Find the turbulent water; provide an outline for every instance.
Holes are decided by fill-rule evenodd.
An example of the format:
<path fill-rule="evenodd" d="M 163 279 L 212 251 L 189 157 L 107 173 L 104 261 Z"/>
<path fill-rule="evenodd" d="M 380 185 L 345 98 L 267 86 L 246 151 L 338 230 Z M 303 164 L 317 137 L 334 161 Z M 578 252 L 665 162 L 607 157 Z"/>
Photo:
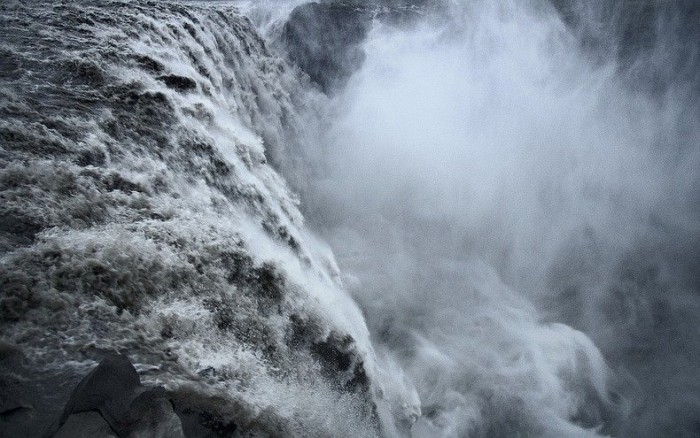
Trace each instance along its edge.
<path fill-rule="evenodd" d="M 292 135 L 295 114 L 301 110 L 299 78 L 277 57 L 271 56 L 251 25 L 232 8 L 150 3 L 89 3 L 10 5 L 2 6 L 3 77 L 2 98 L 2 315 L 4 340 L 19 346 L 43 374 L 84 372 L 109 351 L 125 351 L 150 380 L 223 400 L 222 415 L 245 430 L 282 436 L 321 436 L 351 434 L 371 435 L 376 428 L 364 359 L 370 352 L 367 331 L 359 311 L 340 288 L 332 257 L 305 232 L 296 199 L 267 161 L 264 145 L 283 145 L 283 135 Z"/>
<path fill-rule="evenodd" d="M 372 2 L 198 2 L 81 0 L 76 2 L 12 1 L 0 5 L 0 427 L 17 421 L 18 408 L 8 402 L 10 390 L 22 392 L 29 436 L 42 436 L 61 411 L 74 385 L 108 353 L 126 353 L 146 383 L 159 385 L 212 418 L 218 436 L 291 437 L 583 437 L 696 437 L 700 432 L 700 12 L 694 2 L 456 1 Z M 7 358 L 18 348 L 22 364 Z"/>

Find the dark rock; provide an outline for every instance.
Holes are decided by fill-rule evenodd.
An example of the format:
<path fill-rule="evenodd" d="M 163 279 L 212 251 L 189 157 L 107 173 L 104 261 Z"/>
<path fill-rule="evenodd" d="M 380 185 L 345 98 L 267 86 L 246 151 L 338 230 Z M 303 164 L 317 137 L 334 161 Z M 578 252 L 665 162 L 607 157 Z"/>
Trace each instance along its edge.
<path fill-rule="evenodd" d="M 17 414 L 24 410 L 31 410 L 32 406 L 31 405 L 23 393 L 20 382 L 7 376 L 2 376 L 0 379 L 0 393 L 2 394 L 2 398 L 0 398 L 0 418 L 5 419 Z"/>
<path fill-rule="evenodd" d="M 197 84 L 193 79 L 187 77 L 175 75 L 162 75 L 157 78 L 162 81 L 169 87 L 177 90 L 181 92 L 190 91 L 196 88 Z"/>
<path fill-rule="evenodd" d="M 4 232 L 33 241 L 35 235 L 43 229 L 43 225 L 35 218 L 31 218 L 21 214 L 20 212 L 6 211 L 0 213 L 0 231 Z"/>
<path fill-rule="evenodd" d="M 117 173 L 113 172 L 104 178 L 103 182 L 106 186 L 107 190 L 112 191 L 116 190 L 121 191 L 125 193 L 138 192 L 144 193 L 148 191 L 139 184 L 130 181 L 126 179 Z"/>
<path fill-rule="evenodd" d="M 0 362 L 20 360 L 23 356 L 21 350 L 17 346 L 1 341 L 0 342 Z"/>
<path fill-rule="evenodd" d="M 363 361 L 357 352 L 354 339 L 350 335 L 345 335 L 335 332 L 331 332 L 327 339 L 312 344 L 311 351 L 315 356 L 321 365 L 323 373 L 332 381 L 342 381 L 340 389 L 352 392 L 362 391 L 367 392 L 370 386 L 370 382 L 365 370 Z"/>
<path fill-rule="evenodd" d="M 6 438 L 27 437 L 32 436 L 27 434 L 27 425 L 36 425 L 36 414 L 33 408 L 26 407 L 17 407 L 16 409 L 0 412 L 0 438 Z M 6 390 L 2 387 L 2 391 Z"/>
<path fill-rule="evenodd" d="M 30 310 L 37 307 L 40 301 L 32 289 L 31 280 L 28 276 L 23 273 L 17 273 L 0 265 L 0 290 L 4 291 L 0 299 L 0 320 L 13 321 L 18 321 Z"/>
<path fill-rule="evenodd" d="M 104 72 L 99 65 L 92 61 L 81 59 L 76 59 L 66 62 L 65 67 L 72 79 L 95 86 L 101 85 L 105 83 L 106 77 Z"/>
<path fill-rule="evenodd" d="M 202 410 L 190 408 L 178 411 L 178 416 L 181 421 L 184 433 L 187 438 L 224 438 L 231 437 L 237 429 L 237 425 L 233 422 L 226 422 L 222 421 L 214 415 Z"/>
<path fill-rule="evenodd" d="M 142 386 L 138 374 L 128 359 L 122 355 L 109 355 L 77 385 L 70 398 L 58 423 L 58 433 L 54 436 L 137 437 L 170 438 L 184 437 L 181 424 L 166 396 L 164 389 L 159 387 L 152 388 Z"/>
<path fill-rule="evenodd" d="M 160 387 L 148 389 L 142 392 L 132 401 L 128 411 L 124 415 L 124 422 L 129 426 L 124 432 L 128 431 L 128 437 L 154 437 L 171 438 L 184 437 L 181 421 L 174 411 L 171 403 L 166 397 L 165 390 Z"/>
<path fill-rule="evenodd" d="M 186 438 L 229 438 L 238 430 L 238 425 L 230 418 L 228 418 L 222 413 L 228 411 L 228 403 L 216 397 L 205 396 L 185 389 L 171 392 L 170 396 L 174 409 L 181 421 Z M 204 370 L 203 374 L 210 375 L 215 375 L 217 371 L 212 368 L 211 370 Z"/>
<path fill-rule="evenodd" d="M 92 411 L 70 415 L 53 438 L 117 438 L 118 436 L 111 428 L 99 412 Z"/>
<path fill-rule="evenodd" d="M 23 370 L 23 362 L 24 356 L 20 349 L 13 345 L 0 341 L 0 438 L 26 436 L 26 425 L 35 422 L 35 410 L 31 400 L 31 395 L 17 374 Z"/>
<path fill-rule="evenodd" d="M 148 56 L 144 55 L 138 55 L 133 58 L 138 64 L 143 69 L 153 73 L 160 73 L 165 69 L 162 63 Z"/>
<path fill-rule="evenodd" d="M 78 165 L 83 166 L 101 166 L 105 164 L 107 156 L 102 150 L 96 149 L 88 149 L 80 152 L 75 160 Z"/>
<path fill-rule="evenodd" d="M 123 404 L 128 405 L 133 392 L 141 385 L 139 376 L 133 366 L 124 355 L 109 355 L 78 384 L 65 407 L 59 424 L 63 424 L 71 414 L 96 410 L 100 411 L 104 416 L 109 417 L 111 412 L 123 410 Z"/>
<path fill-rule="evenodd" d="M 370 9 L 341 4 L 332 4 L 306 3 L 295 8 L 283 28 L 280 40 L 290 59 L 327 93 L 336 87 L 344 85 L 347 78 L 363 64 L 365 56 L 361 46 L 370 28 L 372 15 Z"/>
<path fill-rule="evenodd" d="M 605 62 L 614 57 L 620 71 L 630 74 L 636 87 L 663 94 L 668 85 L 682 83 L 694 84 L 694 90 L 698 89 L 697 73 L 700 66 L 700 59 L 697 55 L 697 42 L 700 38 L 700 4 L 695 0 L 678 0 L 670 2 L 632 1 L 617 0 L 588 2 L 573 2 L 565 0 L 552 0 L 553 4 L 567 25 L 578 38 L 582 48 L 595 59 Z"/>
<path fill-rule="evenodd" d="M 362 46 L 374 20 L 393 27 L 404 27 L 416 22 L 430 9 L 435 9 L 436 5 L 426 0 L 381 0 L 370 4 L 360 1 L 330 1 L 318 3 L 307 3 L 296 7 L 283 27 L 278 41 L 291 60 L 327 93 L 344 86 L 350 76 L 362 66 L 365 56 Z"/>

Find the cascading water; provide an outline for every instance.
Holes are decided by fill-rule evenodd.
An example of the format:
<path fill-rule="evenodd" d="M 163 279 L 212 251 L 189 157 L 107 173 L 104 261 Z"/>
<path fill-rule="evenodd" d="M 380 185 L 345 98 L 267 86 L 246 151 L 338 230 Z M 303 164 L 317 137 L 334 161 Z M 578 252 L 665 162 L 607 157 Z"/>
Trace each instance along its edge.
<path fill-rule="evenodd" d="M 356 306 L 341 290 L 332 256 L 304 230 L 296 199 L 267 161 L 266 149 L 288 147 L 307 98 L 297 74 L 278 58 L 270 55 L 250 23 L 230 7 L 127 2 L 82 2 L 74 4 L 39 3 L 2 5 L 2 249 L 2 339 L 20 347 L 38 381 L 61 382 L 46 403 L 51 414 L 60 409 L 76 379 L 108 352 L 127 352 L 147 381 L 164 384 L 169 390 L 194 392 L 203 400 L 216 400 L 219 423 L 233 423 L 247 433 L 299 436 L 372 435 L 377 429 L 368 376 L 372 373 L 367 329 Z M 21 382 L 19 391 L 44 390 Z"/>
<path fill-rule="evenodd" d="M 304 2 L 199 2 L 82 0 L 77 2 L 11 1 L 0 8 L 0 436 L 44 436 L 56 431 L 68 396 L 83 376 L 110 352 L 128 355 L 146 385 L 163 385 L 187 436 L 318 437 L 465 437 L 696 436 L 700 431 L 700 369 L 699 224 L 700 111 L 698 85 L 700 11 L 692 2 L 444 1 Z"/>

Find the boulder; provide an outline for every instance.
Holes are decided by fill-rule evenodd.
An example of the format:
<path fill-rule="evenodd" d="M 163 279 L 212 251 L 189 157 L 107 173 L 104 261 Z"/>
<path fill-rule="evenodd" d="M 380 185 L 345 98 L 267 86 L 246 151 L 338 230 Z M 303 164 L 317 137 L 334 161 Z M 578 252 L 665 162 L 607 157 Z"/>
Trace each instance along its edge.
<path fill-rule="evenodd" d="M 180 419 L 173 410 L 173 406 L 170 400 L 166 398 L 165 390 L 161 387 L 157 387 L 148 389 L 142 392 L 132 401 L 128 411 L 124 415 L 124 420 L 128 426 L 128 438 L 173 438 L 184 437 L 183 427 Z"/>
<path fill-rule="evenodd" d="M 182 388 L 170 393 L 170 399 L 178 416 L 181 420 L 183 429 L 187 438 L 222 438 L 231 437 L 239 428 L 237 424 L 223 412 L 231 411 L 229 404 L 224 400 L 218 398 L 197 393 L 186 388 Z M 212 369 L 206 372 L 214 377 L 216 371 Z"/>
<path fill-rule="evenodd" d="M 120 355 L 109 355 L 77 385 L 65 407 L 56 429 L 55 437 L 82 436 L 89 437 L 167 438 L 184 437 L 181 423 L 175 412 L 162 387 L 148 387 L 141 385 L 140 379 L 135 369 L 126 356 Z"/>

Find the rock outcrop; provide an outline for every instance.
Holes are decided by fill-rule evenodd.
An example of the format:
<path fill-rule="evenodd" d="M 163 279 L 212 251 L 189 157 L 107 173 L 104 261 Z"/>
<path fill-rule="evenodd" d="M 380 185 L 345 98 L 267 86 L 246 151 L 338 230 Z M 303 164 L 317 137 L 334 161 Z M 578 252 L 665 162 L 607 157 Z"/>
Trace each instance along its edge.
<path fill-rule="evenodd" d="M 109 355 L 78 384 L 67 403 L 57 425 L 57 431 L 52 435 L 56 438 L 75 438 L 82 437 L 91 438 L 124 437 L 135 438 L 139 437 L 160 438 L 184 438 L 181 421 L 174 411 L 172 404 L 166 395 L 165 389 L 161 387 L 150 387 L 142 385 L 138 373 L 125 355 Z"/>
<path fill-rule="evenodd" d="M 315 82 L 327 93 L 332 89 L 343 85 L 349 76 L 363 64 L 364 53 L 361 47 L 371 24 L 372 13 L 368 8 L 342 4 L 308 3 L 299 6 L 293 10 L 282 31 L 281 41 L 290 59 L 295 63 Z"/>

